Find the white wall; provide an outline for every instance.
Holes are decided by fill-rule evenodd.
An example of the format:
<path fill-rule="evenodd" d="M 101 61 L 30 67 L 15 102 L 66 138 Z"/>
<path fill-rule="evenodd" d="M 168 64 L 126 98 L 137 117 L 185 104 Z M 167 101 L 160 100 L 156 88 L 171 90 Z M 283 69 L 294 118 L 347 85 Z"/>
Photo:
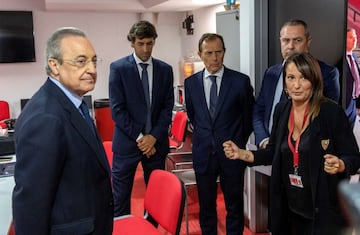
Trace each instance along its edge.
<path fill-rule="evenodd" d="M 45 61 L 44 51 L 47 39 L 57 27 L 70 26 L 78 27 L 85 31 L 92 42 L 98 55 L 103 61 L 98 67 L 98 80 L 95 90 L 89 93 L 92 95 L 93 100 L 108 97 L 108 86 L 109 66 L 112 61 L 129 54 L 133 51 L 128 42 L 126 36 L 132 24 L 138 20 L 144 17 L 144 14 L 135 13 L 83 12 L 59 12 L 45 11 L 44 0 L 14 0 L 10 1 L 6 0 L 0 0 L 0 10 L 33 10 L 36 56 L 36 62 L 26 63 L 18 63 L 0 64 L 0 99 L 6 100 L 10 103 L 11 117 L 16 118 L 20 112 L 20 98 L 30 98 L 38 89 L 42 85 L 46 78 L 44 67 Z M 205 8 L 191 12 L 194 16 L 194 35 L 186 35 L 186 30 L 182 28 L 182 22 L 185 18 L 186 12 L 174 13 L 159 13 L 154 16 L 156 26 L 159 35 L 152 55 L 167 62 L 173 66 L 174 72 L 174 85 L 179 84 L 179 62 L 184 55 L 189 51 L 197 52 L 197 47 L 198 41 L 201 35 L 206 32 L 215 32 L 215 12 L 223 10 L 221 5 L 218 6 Z"/>

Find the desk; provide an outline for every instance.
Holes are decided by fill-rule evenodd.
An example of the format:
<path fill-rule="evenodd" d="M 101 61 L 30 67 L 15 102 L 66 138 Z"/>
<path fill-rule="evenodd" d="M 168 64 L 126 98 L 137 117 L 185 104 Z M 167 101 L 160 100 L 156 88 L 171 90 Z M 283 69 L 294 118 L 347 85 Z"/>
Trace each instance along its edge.
<path fill-rule="evenodd" d="M 166 170 L 170 171 L 178 169 L 185 169 L 192 168 L 192 137 L 191 133 L 187 133 L 185 139 L 182 149 L 171 149 L 166 158 Z"/>
<path fill-rule="evenodd" d="M 178 154 L 169 154 L 166 159 L 166 170 L 170 171 L 182 169 L 192 169 L 193 165 L 192 158 L 192 153 L 183 153 L 185 154 L 180 153 Z"/>
<path fill-rule="evenodd" d="M 0 215 L 0 234 L 7 234 L 10 223 L 12 219 L 12 194 L 13 188 L 15 184 L 13 176 L 8 176 L 6 177 L 0 177 L 0 206 L 1 210 Z M 9 162 L 14 162 L 16 161 L 15 156 L 14 154 L 13 157 Z"/>

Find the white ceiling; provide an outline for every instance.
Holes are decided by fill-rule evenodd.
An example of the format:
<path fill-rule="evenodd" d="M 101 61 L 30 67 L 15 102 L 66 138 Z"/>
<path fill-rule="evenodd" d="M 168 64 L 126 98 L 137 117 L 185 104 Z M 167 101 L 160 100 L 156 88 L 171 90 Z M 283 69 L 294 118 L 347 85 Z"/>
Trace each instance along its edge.
<path fill-rule="evenodd" d="M 104 11 L 127 12 L 179 12 L 195 10 L 201 8 L 213 5 L 225 3 L 225 0 L 45 0 L 45 4 L 46 10 L 53 11 Z"/>

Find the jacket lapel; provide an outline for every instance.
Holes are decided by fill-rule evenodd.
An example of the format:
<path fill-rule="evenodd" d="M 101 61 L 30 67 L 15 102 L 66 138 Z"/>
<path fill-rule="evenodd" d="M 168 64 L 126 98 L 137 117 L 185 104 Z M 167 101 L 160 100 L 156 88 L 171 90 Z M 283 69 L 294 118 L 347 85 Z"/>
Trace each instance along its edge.
<path fill-rule="evenodd" d="M 210 124 L 212 121 L 212 120 L 209 109 L 208 108 L 205 95 L 204 84 L 203 79 L 204 73 L 204 69 L 202 72 L 197 74 L 196 80 L 194 83 L 194 87 L 191 89 L 195 89 L 194 90 L 199 92 L 195 93 L 199 95 L 198 100 L 200 103 L 199 107 L 204 107 L 204 108 L 203 112 L 205 113 L 206 111 L 208 118 Z"/>
<path fill-rule="evenodd" d="M 94 152 L 94 153 L 101 164 L 106 171 L 109 169 L 106 156 L 102 153 L 100 145 L 101 141 L 96 131 L 96 135 L 95 137 L 92 131 L 88 126 L 88 125 L 84 120 L 80 112 L 58 87 L 50 81 L 48 81 L 48 88 L 51 93 L 56 96 L 59 101 L 62 105 L 64 112 L 68 113 L 69 118 L 72 125 L 75 130 L 82 136 L 84 140 Z"/>
<path fill-rule="evenodd" d="M 321 138 L 320 133 L 324 133 L 327 132 L 325 123 L 320 123 L 321 118 L 317 117 L 319 118 L 315 118 L 310 127 L 311 128 L 310 133 L 310 137 L 311 149 L 312 151 L 308 161 L 309 165 L 308 167 L 310 170 L 309 172 L 310 184 L 312 195 L 313 203 L 315 203 L 316 198 L 317 186 L 319 175 L 319 169 L 323 169 L 322 162 L 323 164 L 323 159 L 320 152 L 320 148 L 317 146 L 320 144 Z"/>
<path fill-rule="evenodd" d="M 136 91 L 139 91 L 140 96 L 144 103 L 145 106 L 146 104 L 145 94 L 144 92 L 141 80 L 140 73 L 142 71 L 139 71 L 138 66 L 133 56 L 134 55 L 129 55 L 128 58 L 129 67 L 131 67 L 132 71 L 133 72 L 129 72 L 129 75 L 132 77 L 128 78 L 134 80 L 135 84 Z"/>

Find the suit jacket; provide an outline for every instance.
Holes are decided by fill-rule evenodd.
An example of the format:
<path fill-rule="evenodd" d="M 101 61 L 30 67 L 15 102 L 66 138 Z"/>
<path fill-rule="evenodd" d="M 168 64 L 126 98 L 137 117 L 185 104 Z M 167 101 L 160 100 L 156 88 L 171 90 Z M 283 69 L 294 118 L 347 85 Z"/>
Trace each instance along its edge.
<path fill-rule="evenodd" d="M 347 68 L 346 79 L 346 107 L 348 107 L 351 99 L 353 99 L 353 90 L 354 78 L 351 69 L 351 64 L 350 66 L 347 62 L 346 70 Z M 357 71 L 359 72 L 359 76 L 360 74 L 360 69 L 358 65 L 358 59 L 357 57 L 353 52 L 352 56 L 355 62 Z M 356 107 L 359 108 L 360 108 L 360 100 L 359 96 L 356 100 Z"/>
<path fill-rule="evenodd" d="M 110 104 L 112 117 L 115 122 L 115 126 L 113 142 L 113 151 L 119 154 L 126 155 L 142 154 L 138 148 L 136 141 L 140 133 L 144 133 L 147 109 L 144 93 L 136 62 L 132 54 L 113 62 L 110 66 L 109 89 Z M 153 67 L 153 86 L 152 91 L 151 114 L 152 128 L 150 134 L 154 136 L 157 140 L 155 147 L 159 156 L 164 157 L 169 152 L 168 129 L 171 123 L 174 100 L 173 75 L 172 67 L 164 62 L 163 62 L 152 57 Z"/>
<path fill-rule="evenodd" d="M 256 145 L 259 145 L 261 141 L 270 136 L 269 123 L 274 98 L 277 84 L 282 71 L 282 64 L 278 64 L 268 68 L 265 72 L 262 81 L 260 92 L 257 98 L 254 106 L 253 121 L 253 125 L 255 137 L 255 141 Z M 339 101 L 340 94 L 339 73 L 337 68 L 326 64 L 322 61 L 318 61 L 320 66 L 323 78 L 324 92 L 324 96 L 325 96 L 337 102 Z M 283 95 L 281 100 L 285 100 L 285 96 Z"/>
<path fill-rule="evenodd" d="M 94 135 L 79 111 L 58 86 L 48 79 L 42 87 L 38 90 L 27 104 L 17 120 L 15 128 L 16 161 L 15 172 L 15 180 L 16 184 L 13 193 L 13 212 L 16 234 L 32 234 L 36 235 L 59 234 L 112 234 L 113 201 L 110 170 L 102 143 L 98 135 Z"/>
<path fill-rule="evenodd" d="M 310 183 L 315 216 L 319 224 L 340 224 L 345 226 L 345 221 L 338 204 L 338 185 L 340 181 L 347 178 L 351 175 L 356 173 L 360 166 L 360 157 L 357 144 L 349 123 L 343 109 L 338 105 L 331 101 L 327 101 L 321 105 L 320 114 L 309 124 L 310 140 L 311 146 L 309 147 L 312 151 L 308 157 L 309 161 Z M 271 134 L 268 144 L 266 148 L 254 152 L 254 163 L 251 165 L 267 165 L 272 164 L 272 170 L 270 184 L 270 199 L 269 204 L 270 210 L 269 217 L 271 222 L 270 226 L 272 234 L 276 235 L 281 234 L 290 234 L 285 229 L 284 222 L 288 216 L 285 211 L 288 206 L 286 197 L 282 183 L 281 152 L 280 148 L 281 144 L 288 132 L 288 122 L 291 105 L 291 101 L 287 101 L 278 103 L 274 115 L 274 130 Z M 344 173 L 332 175 L 325 173 L 324 169 L 324 160 L 323 156 L 327 153 L 334 154 L 344 161 L 346 168 Z M 322 147 L 322 140 L 330 140 L 329 144 L 327 148 Z"/>
<path fill-rule="evenodd" d="M 195 171 L 202 173 L 206 172 L 209 155 L 214 151 L 219 156 L 220 162 L 225 168 L 232 168 L 236 170 L 237 163 L 226 158 L 224 154 L 222 144 L 227 140 L 232 140 L 240 146 L 244 148 L 252 131 L 251 119 L 252 121 L 252 109 L 254 101 L 253 90 L 251 86 L 249 77 L 246 75 L 225 67 L 220 88 L 215 114 L 214 121 L 212 121 L 207 105 L 204 92 L 203 77 L 204 70 L 197 73 L 191 76 L 185 80 L 185 92 L 186 108 L 190 121 L 193 125 L 192 145 L 193 163 Z"/>

